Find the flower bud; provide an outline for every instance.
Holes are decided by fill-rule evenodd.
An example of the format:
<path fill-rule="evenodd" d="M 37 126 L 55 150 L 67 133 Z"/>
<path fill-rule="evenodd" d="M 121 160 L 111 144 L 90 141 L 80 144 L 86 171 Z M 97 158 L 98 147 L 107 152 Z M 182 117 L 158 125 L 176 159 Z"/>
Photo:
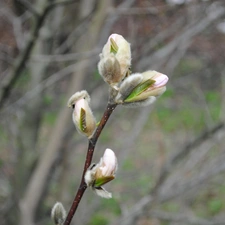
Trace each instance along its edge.
<path fill-rule="evenodd" d="M 52 220 L 54 221 L 55 225 L 62 225 L 66 218 L 66 212 L 63 205 L 61 204 L 63 203 L 57 202 L 53 207 L 51 213 Z"/>
<path fill-rule="evenodd" d="M 111 86 L 116 85 L 123 80 L 125 76 L 129 75 L 129 69 L 131 65 L 131 56 L 130 45 L 123 37 L 123 36 L 117 34 L 114 34 L 110 35 L 107 42 L 104 46 L 101 54 L 100 55 L 100 60 L 98 66 L 99 72 L 100 74 L 106 82 L 110 84 Z M 110 60 L 110 64 L 106 65 L 106 61 L 107 63 L 109 59 Z M 119 64 L 119 68 L 118 70 L 118 66 Z M 117 68 L 112 68 L 115 67 Z"/>
<path fill-rule="evenodd" d="M 96 128 L 96 121 L 94 116 L 89 105 L 90 101 L 90 97 L 87 92 L 88 91 L 83 90 L 83 91 L 75 93 L 76 94 L 72 95 L 68 102 L 68 107 L 73 107 L 73 111 L 72 118 L 76 128 L 78 131 L 80 133 L 85 135 L 89 138 L 91 138 L 91 137 L 94 132 Z"/>
<path fill-rule="evenodd" d="M 168 81 L 168 77 L 167 76 L 156 71 L 147 71 L 143 73 L 142 74 L 143 79 L 142 80 L 131 92 L 124 100 L 125 103 L 140 101 L 142 101 L 147 99 L 152 96 L 155 97 L 159 96 L 165 92 L 166 88 L 166 86 L 165 86 Z"/>
<path fill-rule="evenodd" d="M 105 198 L 111 198 L 111 193 L 107 192 L 102 186 L 115 178 L 115 174 L 117 169 L 117 159 L 114 153 L 111 149 L 106 149 L 104 154 L 100 161 L 97 165 L 95 164 L 91 165 L 87 171 L 86 170 L 85 179 L 85 183 L 93 189 L 96 193 L 98 195 Z"/>

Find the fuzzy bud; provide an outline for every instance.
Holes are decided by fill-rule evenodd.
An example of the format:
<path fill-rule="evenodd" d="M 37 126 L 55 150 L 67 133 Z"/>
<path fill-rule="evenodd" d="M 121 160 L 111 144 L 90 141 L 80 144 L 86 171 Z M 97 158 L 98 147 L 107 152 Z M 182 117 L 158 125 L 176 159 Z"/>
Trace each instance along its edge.
<path fill-rule="evenodd" d="M 124 103 L 129 103 L 146 101 L 144 102 L 150 104 L 153 102 L 154 98 L 151 97 L 157 97 L 164 93 L 166 89 L 166 86 L 165 86 L 168 81 L 168 77 L 167 76 L 156 71 L 147 71 L 141 74 L 143 79 L 142 80 L 130 93 L 124 100 Z M 126 81 L 126 78 L 121 85 L 122 87 Z M 129 86 L 129 83 L 126 84 Z M 133 75 L 129 76 L 132 77 L 132 76 Z"/>
<path fill-rule="evenodd" d="M 137 85 L 140 84 L 143 79 L 143 78 L 142 74 L 138 73 L 134 74 L 133 74 L 125 79 L 121 84 L 120 86 L 118 95 L 116 97 L 116 102 L 118 103 L 123 102 L 124 99 L 126 99 Z"/>
<path fill-rule="evenodd" d="M 123 37 L 123 36 L 117 34 L 114 34 L 110 35 L 107 42 L 104 46 L 100 55 L 100 60 L 98 64 L 98 69 L 100 74 L 103 78 L 105 82 L 109 83 L 111 86 L 115 86 L 123 80 L 125 76 L 129 75 L 129 69 L 131 65 L 131 56 L 130 45 Z"/>
<path fill-rule="evenodd" d="M 90 101 L 90 97 L 87 92 L 88 91 L 83 90 L 83 91 L 78 92 L 71 96 L 71 97 L 68 101 L 68 107 L 72 107 L 73 108 L 73 112 L 72 117 L 73 121 L 78 132 L 85 135 L 89 138 L 92 136 L 96 128 L 96 121 L 94 116 L 89 105 Z"/>
<path fill-rule="evenodd" d="M 52 220 L 54 221 L 55 225 L 62 225 L 64 222 L 66 218 L 66 212 L 63 205 L 61 204 L 63 203 L 57 202 L 53 207 L 51 213 Z"/>
<path fill-rule="evenodd" d="M 97 195 L 98 195 L 105 198 L 110 198 L 112 197 L 111 193 L 107 192 L 102 186 L 115 178 L 115 174 L 117 169 L 117 159 L 114 153 L 111 149 L 106 149 L 104 154 L 99 163 L 97 164 L 92 164 L 86 172 L 85 177 L 85 183 L 93 189 Z"/>
<path fill-rule="evenodd" d="M 120 65 L 118 61 L 113 53 L 110 53 L 107 57 L 103 57 L 100 61 L 98 65 L 98 67 L 99 71 L 103 78 L 105 82 L 112 86 L 114 86 L 118 83 L 120 82 L 121 78 L 121 74 Z"/>

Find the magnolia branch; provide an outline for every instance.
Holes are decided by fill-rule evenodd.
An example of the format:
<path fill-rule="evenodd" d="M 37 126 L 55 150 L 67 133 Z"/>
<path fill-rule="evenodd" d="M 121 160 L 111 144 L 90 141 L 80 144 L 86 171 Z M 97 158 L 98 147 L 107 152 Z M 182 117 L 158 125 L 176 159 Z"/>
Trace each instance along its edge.
<path fill-rule="evenodd" d="M 108 103 L 107 107 L 96 130 L 91 139 L 89 139 L 89 143 L 83 172 L 81 181 L 75 197 L 73 202 L 66 219 L 64 223 L 64 225 L 69 225 L 76 211 L 80 201 L 87 187 L 87 185 L 84 180 L 84 177 L 86 172 L 88 168 L 91 164 L 95 147 L 99 137 L 107 122 L 110 116 L 114 110 L 116 108 L 117 104 L 114 104 Z"/>

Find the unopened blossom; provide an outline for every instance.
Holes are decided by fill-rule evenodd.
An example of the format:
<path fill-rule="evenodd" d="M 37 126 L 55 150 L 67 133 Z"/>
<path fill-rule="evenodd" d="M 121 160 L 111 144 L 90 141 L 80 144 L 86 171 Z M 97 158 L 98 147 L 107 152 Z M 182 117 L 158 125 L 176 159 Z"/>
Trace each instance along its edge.
<path fill-rule="evenodd" d="M 62 225 L 64 222 L 66 218 L 66 212 L 64 207 L 61 202 L 57 202 L 53 207 L 51 213 L 52 220 L 54 221 L 55 225 Z"/>
<path fill-rule="evenodd" d="M 102 186 L 115 178 L 115 174 L 117 169 L 117 159 L 114 152 L 110 149 L 106 149 L 104 154 L 99 163 L 98 164 L 94 164 L 90 166 L 85 175 L 85 180 L 86 184 L 92 188 L 92 190 L 96 192 L 96 194 L 102 197 L 107 198 L 111 198 L 112 194 L 105 190 Z"/>
<path fill-rule="evenodd" d="M 166 84 L 168 81 L 168 77 L 165 75 L 156 71 L 145 71 L 147 72 L 133 74 L 131 75 L 122 82 L 119 92 L 116 98 L 116 100 L 119 104 L 123 104 L 129 106 L 143 106 L 148 105 L 154 102 L 156 98 L 165 92 L 166 88 Z"/>
<path fill-rule="evenodd" d="M 91 138 L 92 135 L 96 128 L 96 121 L 94 116 L 89 105 L 90 101 L 90 97 L 87 92 L 88 91 L 83 90 L 83 91 L 78 92 L 71 96 L 71 97 L 68 102 L 68 106 L 73 108 L 72 118 L 76 128 L 77 129 L 79 133 L 83 134 L 89 138 Z"/>
<path fill-rule="evenodd" d="M 131 65 L 131 56 L 130 45 L 124 38 L 124 37 L 118 34 L 114 34 L 110 35 L 107 42 L 104 46 L 100 55 L 100 60 L 98 64 L 98 69 L 101 76 L 103 77 L 104 81 L 114 87 L 124 79 L 124 77 L 129 75 L 129 69 Z"/>

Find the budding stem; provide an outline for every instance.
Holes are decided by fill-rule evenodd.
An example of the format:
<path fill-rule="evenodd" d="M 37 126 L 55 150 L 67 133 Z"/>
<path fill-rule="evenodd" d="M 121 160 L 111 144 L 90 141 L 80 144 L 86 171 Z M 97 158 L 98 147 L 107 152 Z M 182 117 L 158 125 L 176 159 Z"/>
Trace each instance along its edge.
<path fill-rule="evenodd" d="M 102 131 L 110 116 L 116 107 L 118 105 L 115 103 L 108 103 L 100 122 L 91 139 L 89 139 L 89 143 L 85 161 L 84 168 L 80 185 L 77 191 L 76 195 L 74 199 L 71 207 L 68 213 L 63 225 L 69 225 L 76 211 L 80 201 L 87 187 L 86 182 L 85 184 L 84 177 L 86 172 L 88 168 L 91 164 L 95 146 Z"/>

